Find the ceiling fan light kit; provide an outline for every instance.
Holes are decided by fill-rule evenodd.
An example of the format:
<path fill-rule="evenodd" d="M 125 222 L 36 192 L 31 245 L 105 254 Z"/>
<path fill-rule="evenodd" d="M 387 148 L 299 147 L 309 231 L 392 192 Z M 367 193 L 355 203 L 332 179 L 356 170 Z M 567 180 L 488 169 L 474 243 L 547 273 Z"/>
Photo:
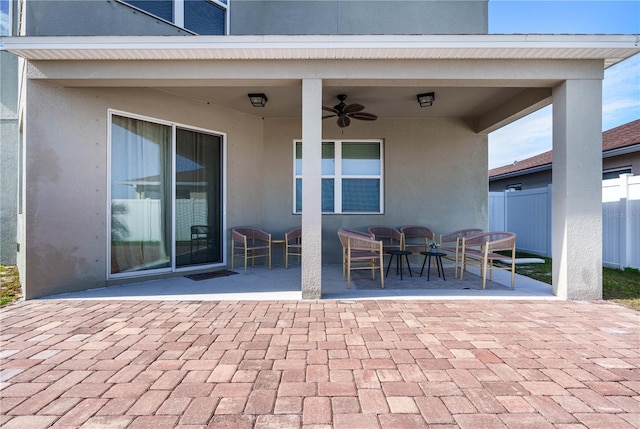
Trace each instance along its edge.
<path fill-rule="evenodd" d="M 359 104 L 351 104 L 347 105 L 345 102 L 347 95 L 341 94 L 337 96 L 339 103 L 332 107 L 323 106 L 322 109 L 332 114 L 324 115 L 322 119 L 337 117 L 337 125 L 341 128 L 348 127 L 351 122 L 351 119 L 363 120 L 368 121 L 373 121 L 377 119 L 377 115 L 364 112 L 365 107 Z"/>

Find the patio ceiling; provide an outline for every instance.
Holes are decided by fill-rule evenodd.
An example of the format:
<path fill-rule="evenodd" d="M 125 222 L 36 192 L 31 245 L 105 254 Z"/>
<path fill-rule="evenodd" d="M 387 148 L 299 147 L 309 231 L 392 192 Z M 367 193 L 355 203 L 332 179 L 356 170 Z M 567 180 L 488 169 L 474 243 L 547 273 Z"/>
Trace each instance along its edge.
<path fill-rule="evenodd" d="M 347 84 L 325 85 L 323 92 L 323 106 L 333 106 L 338 103 L 337 94 L 348 94 L 347 104 L 355 103 L 362 104 L 367 112 L 376 114 L 381 118 L 478 117 L 524 92 L 527 88 L 461 87 L 442 87 L 426 84 L 411 86 L 352 86 Z M 300 117 L 302 109 L 301 87 L 271 86 L 266 82 L 265 85 L 255 85 L 243 87 L 206 86 L 202 87 L 156 87 L 157 90 L 204 103 L 223 106 L 251 115 L 258 115 L 265 118 L 273 118 Z M 250 105 L 247 93 L 265 93 L 269 100 L 264 108 L 256 108 Z M 417 103 L 416 95 L 423 92 L 435 92 L 436 99 L 432 107 L 422 108 Z"/>
<path fill-rule="evenodd" d="M 318 72 L 306 70 L 304 76 L 315 75 L 323 79 L 323 106 L 337 105 L 337 94 L 348 94 L 347 103 L 358 103 L 381 118 L 413 118 L 446 117 L 480 118 L 476 130 L 485 132 L 518 111 L 528 113 L 551 102 L 551 89 L 562 80 L 561 75 L 551 73 L 543 79 L 527 69 L 528 61 L 565 60 L 601 60 L 605 68 L 640 52 L 636 35 L 441 35 L 435 36 L 171 36 L 16 37 L 3 39 L 5 49 L 33 62 L 41 75 L 30 78 L 46 79 L 63 86 L 145 87 L 208 104 L 218 105 L 248 114 L 269 118 L 301 117 L 301 81 L 295 64 L 318 64 Z M 459 79 L 457 70 L 472 69 L 477 60 L 494 66 L 501 60 L 525 61 L 517 76 L 503 75 L 492 80 Z M 247 94 L 254 92 L 265 93 L 269 100 L 265 108 L 254 108 L 248 103 Z M 436 100 L 432 107 L 420 108 L 415 95 L 423 92 L 436 92 Z M 490 118 L 493 111 L 508 104 L 512 104 L 511 113 L 499 118 Z M 87 65 L 77 75 L 72 67 L 55 68 L 64 63 Z M 454 61 L 457 69 L 440 69 L 432 64 Z M 104 71 L 107 60 L 112 63 L 110 76 Z M 199 61 L 206 65 L 199 68 L 186 68 Z M 412 73 L 405 73 L 404 66 L 412 63 Z M 119 72 L 126 63 L 128 77 Z M 381 60 L 390 66 L 380 68 Z M 158 66 L 150 68 L 151 60 Z M 428 73 L 423 67 L 433 67 Z M 416 61 L 424 66 L 415 67 Z M 292 64 L 294 71 L 287 70 Z"/>

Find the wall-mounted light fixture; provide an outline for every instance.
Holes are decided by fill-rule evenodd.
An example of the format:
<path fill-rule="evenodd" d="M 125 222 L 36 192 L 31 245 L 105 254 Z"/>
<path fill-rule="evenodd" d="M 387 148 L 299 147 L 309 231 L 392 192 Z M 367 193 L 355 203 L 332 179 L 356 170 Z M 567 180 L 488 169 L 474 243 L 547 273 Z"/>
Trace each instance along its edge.
<path fill-rule="evenodd" d="M 420 107 L 428 107 L 432 106 L 435 99 L 435 95 L 434 91 L 429 93 L 417 94 L 417 99 L 419 103 Z"/>
<path fill-rule="evenodd" d="M 261 93 L 255 93 L 251 94 L 248 94 L 249 99 L 251 103 L 254 107 L 265 107 L 266 103 L 268 99 L 265 94 Z"/>

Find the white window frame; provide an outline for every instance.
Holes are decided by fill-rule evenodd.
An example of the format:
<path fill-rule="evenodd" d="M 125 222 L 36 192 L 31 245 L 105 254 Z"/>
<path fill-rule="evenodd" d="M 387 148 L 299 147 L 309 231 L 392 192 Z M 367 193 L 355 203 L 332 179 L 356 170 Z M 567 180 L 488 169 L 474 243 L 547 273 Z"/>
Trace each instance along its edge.
<path fill-rule="evenodd" d="M 222 243 L 227 243 L 227 134 L 223 132 L 207 129 L 185 124 L 108 108 L 107 149 L 107 177 L 106 224 L 107 228 L 106 235 L 107 256 L 106 263 L 107 280 L 150 276 L 159 274 L 177 272 L 187 272 L 207 268 L 227 266 L 228 255 L 226 245 L 222 246 L 222 262 L 182 267 L 177 267 L 175 255 L 176 251 L 175 244 L 176 233 L 175 228 L 176 220 L 175 216 L 176 192 L 175 180 L 176 174 L 176 132 L 178 128 L 220 136 L 222 143 L 221 165 L 222 173 L 222 205 L 221 209 L 222 225 Z M 119 273 L 111 273 L 111 199 L 112 137 L 111 133 L 112 127 L 112 119 L 114 115 L 150 122 L 171 127 L 171 203 L 171 230 L 170 234 L 171 246 L 171 263 L 169 267 L 142 271 Z"/>
<path fill-rule="evenodd" d="M 323 214 L 332 215 L 359 215 L 384 214 L 384 139 L 325 139 L 321 143 L 334 143 L 334 164 L 335 162 L 334 174 L 325 175 L 321 174 L 321 179 L 333 179 L 334 183 L 334 212 L 323 212 Z M 379 204 L 380 210 L 375 212 L 342 212 L 342 179 L 378 179 L 380 182 L 380 187 Z M 376 143 L 379 145 L 380 161 L 380 175 L 342 175 L 342 143 Z M 298 179 L 303 179 L 303 174 L 296 174 L 296 145 L 302 142 L 302 138 L 293 140 L 293 187 L 292 191 L 293 199 L 293 206 L 292 213 L 298 215 L 303 212 L 297 211 L 296 202 L 296 184 Z"/>
<path fill-rule="evenodd" d="M 181 28 L 186 31 L 196 34 L 196 33 L 184 27 L 184 4 L 185 0 L 172 0 L 173 4 L 173 14 L 174 18 L 173 22 L 157 16 L 145 10 L 139 8 L 127 2 L 127 0 L 117 0 L 117 1 L 148 15 L 162 21 Z M 204 0 L 219 7 L 225 11 L 225 27 L 224 34 L 229 35 L 230 28 L 229 21 L 230 14 L 229 11 L 229 6 L 230 0 L 226 4 L 219 0 Z"/>

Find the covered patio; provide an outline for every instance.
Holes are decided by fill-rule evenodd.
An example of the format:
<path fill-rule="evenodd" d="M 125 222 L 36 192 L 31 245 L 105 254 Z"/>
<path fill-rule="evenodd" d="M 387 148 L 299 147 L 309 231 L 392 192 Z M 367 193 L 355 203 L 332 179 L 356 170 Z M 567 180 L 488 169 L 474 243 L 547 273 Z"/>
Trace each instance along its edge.
<path fill-rule="evenodd" d="M 32 160 L 25 175 L 30 194 L 21 220 L 22 248 L 19 263 L 27 299 L 88 289 L 106 290 L 160 275 L 180 294 L 191 281 L 177 274 L 230 267 L 230 231 L 234 226 L 253 225 L 280 236 L 291 227 L 302 226 L 302 268 L 284 272 L 300 298 L 320 300 L 344 288 L 333 271 L 342 254 L 335 234 L 338 228 L 363 229 L 370 225 L 425 225 L 440 234 L 463 228 L 487 228 L 487 134 L 552 102 L 554 108 L 553 295 L 563 299 L 597 299 L 601 297 L 601 213 L 599 189 L 600 171 L 602 77 L 605 68 L 640 51 L 635 36 L 537 36 L 463 35 L 459 36 L 297 36 L 102 37 L 25 37 L 4 39 L 6 49 L 30 61 L 25 88 L 29 109 L 25 112 L 26 159 Z M 157 122 L 169 129 L 183 127 L 214 134 L 220 143 L 220 195 L 217 203 L 219 258 L 208 266 L 176 264 L 177 234 L 167 226 L 167 261 L 132 273 L 112 273 L 109 255 L 112 217 L 109 191 L 112 124 L 116 115 L 124 122 Z M 338 172 L 329 178 L 323 170 L 323 143 L 379 142 L 379 207 L 360 213 L 322 208 L 323 180 L 339 181 Z M 340 93 L 377 115 L 377 121 L 353 121 L 348 128 L 322 118 L 324 106 L 334 106 Z M 246 95 L 263 92 L 269 99 L 263 108 L 252 107 Z M 420 107 L 415 95 L 433 92 L 436 97 L 432 107 Z M 221 279 L 228 282 L 262 283 L 251 273 Z M 298 211 L 297 191 L 298 180 L 305 182 Z M 178 224 L 170 209 L 163 222 Z M 362 294 L 378 293 L 372 288 L 355 287 Z M 297 158 L 297 142 L 304 142 L 304 154 Z M 168 207 L 177 200 L 175 190 Z M 48 217 L 39 215 L 46 206 Z"/>

